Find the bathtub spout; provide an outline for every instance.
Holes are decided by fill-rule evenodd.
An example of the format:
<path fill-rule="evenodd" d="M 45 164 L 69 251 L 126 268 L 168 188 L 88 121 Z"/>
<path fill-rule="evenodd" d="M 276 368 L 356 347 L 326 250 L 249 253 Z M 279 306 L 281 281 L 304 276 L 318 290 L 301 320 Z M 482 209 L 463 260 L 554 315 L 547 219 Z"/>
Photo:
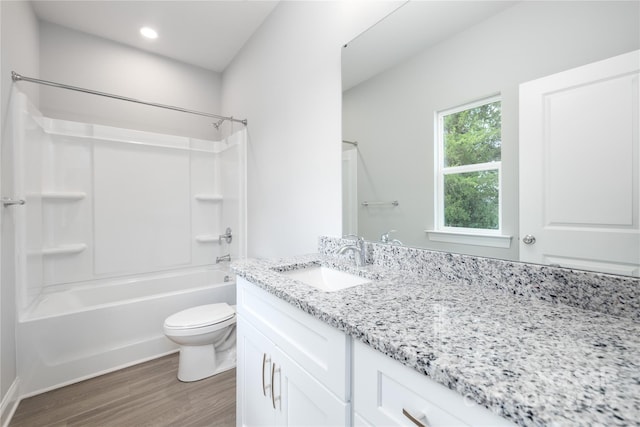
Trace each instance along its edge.
<path fill-rule="evenodd" d="M 231 261 L 230 254 L 228 254 L 216 258 L 216 263 L 219 263 L 223 261 Z"/>

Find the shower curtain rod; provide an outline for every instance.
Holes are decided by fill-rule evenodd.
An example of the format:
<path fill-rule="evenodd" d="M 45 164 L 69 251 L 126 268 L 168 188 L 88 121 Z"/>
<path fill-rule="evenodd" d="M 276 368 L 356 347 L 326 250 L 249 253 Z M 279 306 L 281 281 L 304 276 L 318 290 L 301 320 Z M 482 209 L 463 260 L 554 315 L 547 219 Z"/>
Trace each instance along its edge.
<path fill-rule="evenodd" d="M 91 94 L 102 96 L 135 103 L 182 112 L 219 119 L 218 123 L 214 123 L 216 129 L 226 120 L 237 122 L 247 125 L 247 119 L 236 119 L 232 117 L 228 117 L 214 114 L 186 109 L 169 105 L 162 104 L 144 101 L 136 99 L 97 91 L 44 80 L 23 76 L 13 71 L 12 72 L 12 79 L 14 82 L 23 81 L 41 84 Z"/>

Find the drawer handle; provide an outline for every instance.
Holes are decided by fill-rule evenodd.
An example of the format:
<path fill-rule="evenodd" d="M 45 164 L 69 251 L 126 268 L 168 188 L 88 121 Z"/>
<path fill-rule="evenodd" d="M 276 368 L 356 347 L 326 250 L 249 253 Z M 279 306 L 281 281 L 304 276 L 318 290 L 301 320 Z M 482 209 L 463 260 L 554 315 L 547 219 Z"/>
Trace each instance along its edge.
<path fill-rule="evenodd" d="M 405 416 L 417 426 L 420 427 L 429 427 L 429 424 L 427 420 L 425 415 L 421 413 L 415 414 L 417 415 L 412 414 L 407 410 L 404 407 L 402 410 L 403 415 Z"/>
<path fill-rule="evenodd" d="M 274 409 L 276 409 L 276 401 L 280 400 L 280 397 L 275 398 L 275 383 L 274 381 L 276 372 L 280 373 L 280 368 L 276 369 L 276 366 L 274 362 L 272 365 L 271 375 L 272 393 L 272 404 Z"/>
<path fill-rule="evenodd" d="M 267 397 L 266 390 L 271 388 L 271 384 L 267 385 L 265 385 L 265 367 L 266 363 L 271 363 L 271 361 L 270 356 L 268 359 L 266 353 L 263 353 L 262 370 L 262 383 L 263 395 Z"/>

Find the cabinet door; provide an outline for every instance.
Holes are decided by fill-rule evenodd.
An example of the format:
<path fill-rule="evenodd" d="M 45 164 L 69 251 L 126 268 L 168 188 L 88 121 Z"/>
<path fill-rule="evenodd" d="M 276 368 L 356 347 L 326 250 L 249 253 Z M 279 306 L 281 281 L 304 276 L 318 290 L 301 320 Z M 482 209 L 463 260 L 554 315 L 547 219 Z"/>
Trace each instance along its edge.
<path fill-rule="evenodd" d="M 284 353 L 280 349 L 276 349 L 274 353 L 275 372 L 274 387 L 277 425 L 296 426 L 350 426 L 350 404 L 343 402 Z"/>
<path fill-rule="evenodd" d="M 356 427 L 371 427 L 372 425 L 363 418 L 358 412 L 354 412 L 353 419 L 353 426 Z"/>
<path fill-rule="evenodd" d="M 343 400 L 349 400 L 348 385 L 349 376 L 346 362 L 349 354 L 350 340 L 344 333 L 279 299 L 242 278 L 238 278 L 237 289 L 238 313 L 254 325 L 272 342 L 305 370 Z"/>
<path fill-rule="evenodd" d="M 237 426 L 274 426 L 276 413 L 272 406 L 271 370 L 272 364 L 271 358 L 274 348 L 272 343 L 241 316 L 237 316 Z"/>

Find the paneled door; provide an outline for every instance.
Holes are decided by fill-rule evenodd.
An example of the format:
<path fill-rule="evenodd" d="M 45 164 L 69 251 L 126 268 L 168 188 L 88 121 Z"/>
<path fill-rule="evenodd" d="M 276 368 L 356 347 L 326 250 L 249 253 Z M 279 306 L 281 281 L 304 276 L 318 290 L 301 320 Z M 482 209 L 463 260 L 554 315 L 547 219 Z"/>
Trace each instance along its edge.
<path fill-rule="evenodd" d="M 635 51 L 522 84 L 520 90 L 520 257 L 522 261 L 635 276 L 640 275 L 640 231 L 639 222 L 640 192 L 639 101 L 640 51 Z"/>
<path fill-rule="evenodd" d="M 275 345 L 241 316 L 237 316 L 237 420 L 238 426 L 246 427 L 269 426 L 274 426 L 276 422 L 276 412 L 272 404 L 272 378 L 271 374 L 272 366 L 272 353 L 275 349 Z"/>

